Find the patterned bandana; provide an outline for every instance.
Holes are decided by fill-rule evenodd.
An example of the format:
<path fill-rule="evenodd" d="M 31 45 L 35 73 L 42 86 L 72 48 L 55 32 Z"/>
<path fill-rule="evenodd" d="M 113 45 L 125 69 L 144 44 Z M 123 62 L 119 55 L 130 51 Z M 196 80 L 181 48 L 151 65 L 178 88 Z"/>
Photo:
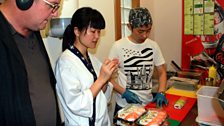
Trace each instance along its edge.
<path fill-rule="evenodd" d="M 129 22 L 132 26 L 134 28 L 140 27 L 146 25 L 152 25 L 152 18 L 150 14 L 150 13 L 147 8 L 133 8 L 135 9 L 131 9 L 129 13 Z"/>

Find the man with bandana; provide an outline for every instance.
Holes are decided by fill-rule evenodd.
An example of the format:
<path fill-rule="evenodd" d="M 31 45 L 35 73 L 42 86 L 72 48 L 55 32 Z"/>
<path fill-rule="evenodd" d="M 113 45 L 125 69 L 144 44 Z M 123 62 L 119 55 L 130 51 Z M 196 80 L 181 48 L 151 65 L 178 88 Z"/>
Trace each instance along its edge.
<path fill-rule="evenodd" d="M 144 8 L 135 8 L 130 10 L 129 17 L 129 22 L 128 27 L 132 33 L 127 37 L 125 37 L 115 42 L 110 51 L 109 58 L 118 58 L 120 62 L 117 78 L 113 80 L 114 85 L 114 89 L 117 93 L 116 94 L 116 101 L 115 110 L 114 114 L 116 114 L 118 110 L 126 106 L 127 104 L 134 103 L 145 105 L 151 102 L 156 102 L 157 106 L 162 107 L 162 103 L 168 104 L 167 100 L 164 93 L 166 89 L 167 77 L 166 72 L 165 61 L 158 44 L 154 41 L 148 38 L 152 27 L 152 18 L 148 9 Z M 153 98 L 152 91 L 152 76 L 155 67 L 158 72 L 159 78 L 159 84 L 158 91 Z"/>

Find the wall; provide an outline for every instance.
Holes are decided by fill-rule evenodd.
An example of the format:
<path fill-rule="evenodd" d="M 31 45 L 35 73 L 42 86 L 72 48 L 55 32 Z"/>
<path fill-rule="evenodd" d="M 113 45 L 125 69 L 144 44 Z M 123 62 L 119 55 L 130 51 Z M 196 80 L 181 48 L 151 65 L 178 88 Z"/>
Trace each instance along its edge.
<path fill-rule="evenodd" d="M 152 15 L 153 19 L 153 25 L 152 32 L 150 37 L 158 43 L 161 49 L 166 61 L 168 70 L 172 70 L 174 69 L 170 66 L 171 60 L 174 60 L 177 64 L 181 65 L 181 36 L 182 28 L 181 30 L 182 24 L 181 25 L 182 15 L 182 0 L 141 0 L 141 6 L 143 7 L 147 7 L 150 11 Z"/>

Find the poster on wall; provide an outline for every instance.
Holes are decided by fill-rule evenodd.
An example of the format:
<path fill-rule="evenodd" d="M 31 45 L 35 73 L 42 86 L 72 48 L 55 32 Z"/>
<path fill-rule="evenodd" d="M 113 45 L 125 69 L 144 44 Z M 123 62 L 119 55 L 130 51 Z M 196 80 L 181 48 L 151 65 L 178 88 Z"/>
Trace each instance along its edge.
<path fill-rule="evenodd" d="M 183 26 L 182 35 L 182 61 L 181 65 L 183 69 L 196 69 L 204 72 L 202 76 L 207 77 L 209 67 L 214 66 L 217 68 L 217 83 L 219 84 L 222 79 L 224 79 L 224 0 L 184 0 L 183 5 L 183 23 L 182 28 Z"/>
<path fill-rule="evenodd" d="M 215 5 L 213 0 L 185 0 L 184 3 L 184 34 L 187 35 L 214 35 L 214 5 Z"/>

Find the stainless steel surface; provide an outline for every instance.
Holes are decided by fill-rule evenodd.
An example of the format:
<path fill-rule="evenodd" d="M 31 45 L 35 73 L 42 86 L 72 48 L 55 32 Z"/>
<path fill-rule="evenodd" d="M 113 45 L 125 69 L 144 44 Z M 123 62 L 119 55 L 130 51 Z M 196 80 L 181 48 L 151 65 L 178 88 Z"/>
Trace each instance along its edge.
<path fill-rule="evenodd" d="M 70 25 L 71 18 L 55 18 L 51 20 L 50 23 L 49 36 L 59 38 L 63 37 L 64 32 L 66 28 L 68 25 L 69 23 Z"/>

